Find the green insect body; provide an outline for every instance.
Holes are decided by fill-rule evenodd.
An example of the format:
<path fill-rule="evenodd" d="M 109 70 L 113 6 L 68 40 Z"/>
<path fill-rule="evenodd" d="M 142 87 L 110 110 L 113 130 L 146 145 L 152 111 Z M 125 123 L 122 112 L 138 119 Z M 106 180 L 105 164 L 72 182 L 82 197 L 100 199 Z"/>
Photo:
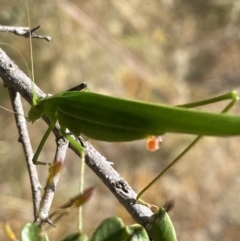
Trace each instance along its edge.
<path fill-rule="evenodd" d="M 143 139 L 153 135 L 157 136 L 168 132 L 212 136 L 235 136 L 240 135 L 240 116 L 212 113 L 189 109 L 182 107 L 174 107 L 118 98 L 82 91 L 66 91 L 56 95 L 37 100 L 36 106 L 32 106 L 28 115 L 29 121 L 33 122 L 38 119 L 44 114 L 50 119 L 51 123 L 56 123 L 57 119 L 63 132 L 67 128 L 76 136 L 83 134 L 92 139 L 110 142 L 122 142 Z"/>
<path fill-rule="evenodd" d="M 219 114 L 187 109 L 196 106 L 200 103 L 193 103 L 184 106 L 174 107 L 112 97 L 89 92 L 85 89 L 81 91 L 77 91 L 75 89 L 63 92 L 59 94 L 41 99 L 33 98 L 33 105 L 30 110 L 28 116 L 28 120 L 34 122 L 44 114 L 49 118 L 51 123 L 42 140 L 34 156 L 33 161 L 36 164 L 46 164 L 37 161 L 40 152 L 49 134 L 57 121 L 59 122 L 63 136 L 78 150 L 82 160 L 82 171 L 81 175 L 82 179 L 81 184 L 83 189 L 84 157 L 84 150 L 71 136 L 66 133 L 66 128 L 75 136 L 83 134 L 90 138 L 102 141 L 113 142 L 121 142 L 130 141 L 147 138 L 150 136 L 158 136 L 168 132 L 182 133 L 199 135 L 218 136 L 235 136 L 240 135 L 240 117 L 223 113 Z M 176 241 L 176 235 L 170 219 L 165 209 L 161 208 L 158 214 L 154 216 L 155 220 L 152 224 L 152 232 L 156 240 L 166 241 Z M 238 99 L 236 92 L 231 93 L 211 99 L 210 102 L 219 100 L 232 99 L 231 103 L 222 111 L 226 113 Z M 151 186 L 152 186 L 161 175 L 160 174 L 138 194 L 137 199 L 141 204 L 140 196 Z M 81 221 L 79 223 L 79 230 L 82 230 Z"/>

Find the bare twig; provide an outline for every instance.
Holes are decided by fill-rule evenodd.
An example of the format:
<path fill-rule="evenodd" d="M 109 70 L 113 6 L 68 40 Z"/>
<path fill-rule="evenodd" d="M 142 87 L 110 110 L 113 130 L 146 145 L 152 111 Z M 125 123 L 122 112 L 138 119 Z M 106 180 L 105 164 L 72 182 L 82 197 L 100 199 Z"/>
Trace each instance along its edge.
<path fill-rule="evenodd" d="M 9 32 L 19 36 L 22 36 L 26 38 L 29 38 L 30 32 L 32 38 L 45 39 L 46 41 L 50 41 L 51 39 L 51 37 L 50 36 L 38 35 L 34 33 L 41 27 L 39 26 L 35 27 L 30 30 L 29 31 L 29 27 L 23 27 L 7 26 L 1 26 L 0 24 L 0 32 Z"/>
<path fill-rule="evenodd" d="M 46 186 L 44 190 L 45 190 L 40 206 L 38 216 L 36 220 L 34 220 L 38 223 L 42 223 L 42 221 L 46 221 L 49 222 L 48 215 L 54 196 L 57 184 L 59 180 L 60 176 L 60 171 L 55 174 L 56 175 L 51 176 L 51 172 L 50 171 L 50 176 L 48 179 Z M 64 163 L 65 158 L 68 147 L 68 141 L 63 138 L 58 138 L 57 143 L 57 147 L 54 162 L 62 167 Z"/>
<path fill-rule="evenodd" d="M 9 88 L 9 93 L 12 104 L 13 109 L 16 114 L 15 115 L 16 123 L 18 128 L 19 134 L 19 140 L 22 144 L 26 159 L 28 172 L 29 174 L 32 192 L 34 214 L 35 219 L 38 212 L 38 211 L 41 199 L 41 186 L 38 178 L 38 174 L 36 168 L 36 167 L 32 162 L 33 153 L 32 148 L 29 137 L 23 110 L 21 101 L 20 96 L 20 94 L 16 92 L 13 88 Z"/>
<path fill-rule="evenodd" d="M 100 153 L 96 151 L 90 143 L 86 142 L 86 146 L 84 147 L 86 155 L 86 163 L 105 184 L 109 189 L 137 222 L 144 225 L 148 222 L 148 218 L 152 215 L 152 211 L 145 206 L 135 203 L 136 194 L 131 187 L 110 164 Z M 9 58 L 0 48 L 0 75 L 7 86 L 10 86 L 20 93 L 31 105 L 32 92 L 31 81 Z M 43 97 L 44 93 L 40 89 L 36 87 L 38 97 Z M 55 135 L 59 135 L 59 131 L 60 130 L 56 129 L 53 131 Z"/>

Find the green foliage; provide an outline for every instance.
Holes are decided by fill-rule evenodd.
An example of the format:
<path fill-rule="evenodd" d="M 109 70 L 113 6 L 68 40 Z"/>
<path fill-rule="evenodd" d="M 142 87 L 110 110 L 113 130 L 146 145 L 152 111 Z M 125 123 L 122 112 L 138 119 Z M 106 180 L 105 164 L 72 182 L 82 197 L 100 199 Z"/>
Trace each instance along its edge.
<path fill-rule="evenodd" d="M 22 229 L 21 234 L 21 241 L 49 241 L 48 237 L 46 233 L 42 232 L 41 227 L 40 229 L 39 225 L 32 223 L 26 223 Z"/>
<path fill-rule="evenodd" d="M 124 226 L 123 222 L 120 218 L 116 217 L 106 219 L 97 227 L 92 236 L 91 241 L 113 241 L 111 240 L 118 241 L 149 241 L 148 235 L 145 229 L 141 225 L 137 224 L 132 225 L 128 226 Z M 49 241 L 47 234 L 41 230 L 40 226 L 36 224 L 32 223 L 26 223 L 22 229 L 21 234 L 21 241 Z M 77 232 L 69 235 L 61 241 L 87 241 L 88 239 L 87 235 Z"/>
<path fill-rule="evenodd" d="M 124 226 L 123 222 L 120 218 L 116 217 L 112 217 L 112 218 L 105 219 L 98 227 L 93 234 L 91 241 L 113 241 L 111 240 L 118 241 L 149 241 L 149 239 L 148 235 L 146 231 L 141 225 L 137 224 L 136 224 L 129 226 Z"/>
<path fill-rule="evenodd" d="M 121 218 L 117 217 L 112 217 L 104 220 L 102 222 L 95 230 L 90 240 L 91 241 L 150 241 L 149 235 L 146 231 L 142 226 L 138 224 L 134 224 L 129 226 L 125 226 Z M 159 241 L 177 241 L 176 236 L 174 228 L 170 219 L 167 213 L 164 208 L 161 208 L 158 213 L 155 214 L 151 217 L 147 228 L 154 240 Z M 21 234 L 21 241 L 49 241 L 47 234 L 41 229 L 39 225 L 32 223 L 26 223 L 22 229 Z M 88 241 L 88 235 L 78 232 L 67 235 L 62 241 Z"/>
<path fill-rule="evenodd" d="M 81 234 L 78 232 L 76 233 L 74 233 L 67 236 L 67 237 L 62 240 L 63 241 L 87 241 L 88 239 L 87 235 L 83 234 Z"/>
<path fill-rule="evenodd" d="M 175 230 L 170 218 L 166 210 L 162 207 L 163 208 L 160 208 L 159 212 L 155 214 L 150 218 L 150 222 L 148 225 L 148 229 L 151 233 L 155 241 L 175 241 L 177 240 Z"/>

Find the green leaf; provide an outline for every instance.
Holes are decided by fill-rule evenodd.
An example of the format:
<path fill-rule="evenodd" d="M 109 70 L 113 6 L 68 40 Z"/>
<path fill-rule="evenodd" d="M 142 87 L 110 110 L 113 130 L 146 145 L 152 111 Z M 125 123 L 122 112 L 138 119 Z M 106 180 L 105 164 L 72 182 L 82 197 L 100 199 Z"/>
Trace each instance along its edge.
<path fill-rule="evenodd" d="M 124 233 L 124 226 L 123 222 L 120 218 L 116 217 L 112 217 L 104 220 L 95 231 L 93 234 L 91 241 L 121 241 L 123 240 L 122 237 Z"/>
<path fill-rule="evenodd" d="M 22 229 L 21 234 L 21 241 L 49 241 L 48 237 L 46 233 L 42 232 L 41 227 L 40 229 L 39 225 L 32 223 L 26 223 Z"/>
<path fill-rule="evenodd" d="M 159 211 L 159 212 L 153 215 L 152 216 L 148 225 L 147 224 L 147 229 L 151 232 L 153 239 L 157 241 L 177 241 L 175 230 L 170 218 L 168 214 L 164 208 L 162 207 Z"/>
<path fill-rule="evenodd" d="M 62 240 L 63 241 L 87 241 L 88 239 L 87 235 L 83 234 L 81 234 L 78 232 L 76 233 L 74 233 L 69 235 Z"/>
<path fill-rule="evenodd" d="M 133 241 L 149 241 L 149 237 L 146 231 L 142 226 L 138 224 L 134 224 L 134 225 L 129 226 L 125 228 L 127 235 L 125 239 L 122 240 Z"/>

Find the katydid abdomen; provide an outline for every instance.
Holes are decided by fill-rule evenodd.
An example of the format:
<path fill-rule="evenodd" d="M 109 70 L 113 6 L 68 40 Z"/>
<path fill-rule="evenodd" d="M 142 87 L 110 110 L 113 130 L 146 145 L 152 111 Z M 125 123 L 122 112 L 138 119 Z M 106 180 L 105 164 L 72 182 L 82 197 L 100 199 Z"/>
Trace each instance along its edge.
<path fill-rule="evenodd" d="M 88 92 L 68 91 L 45 99 L 39 100 L 38 107 L 31 107 L 42 109 L 48 117 L 57 119 L 64 130 L 67 128 L 76 136 L 83 134 L 90 138 L 103 141 L 114 142 L 119 142 L 130 141 L 147 138 L 152 135 L 158 136 L 168 132 L 200 135 L 213 136 L 229 136 L 240 135 L 240 117 L 226 114 L 220 114 L 198 111 L 181 107 L 174 107 L 163 105 L 151 104 L 143 102 L 123 99 L 97 94 Z M 29 113 L 29 119 L 33 121 L 38 118 L 30 119 L 31 111 Z"/>

